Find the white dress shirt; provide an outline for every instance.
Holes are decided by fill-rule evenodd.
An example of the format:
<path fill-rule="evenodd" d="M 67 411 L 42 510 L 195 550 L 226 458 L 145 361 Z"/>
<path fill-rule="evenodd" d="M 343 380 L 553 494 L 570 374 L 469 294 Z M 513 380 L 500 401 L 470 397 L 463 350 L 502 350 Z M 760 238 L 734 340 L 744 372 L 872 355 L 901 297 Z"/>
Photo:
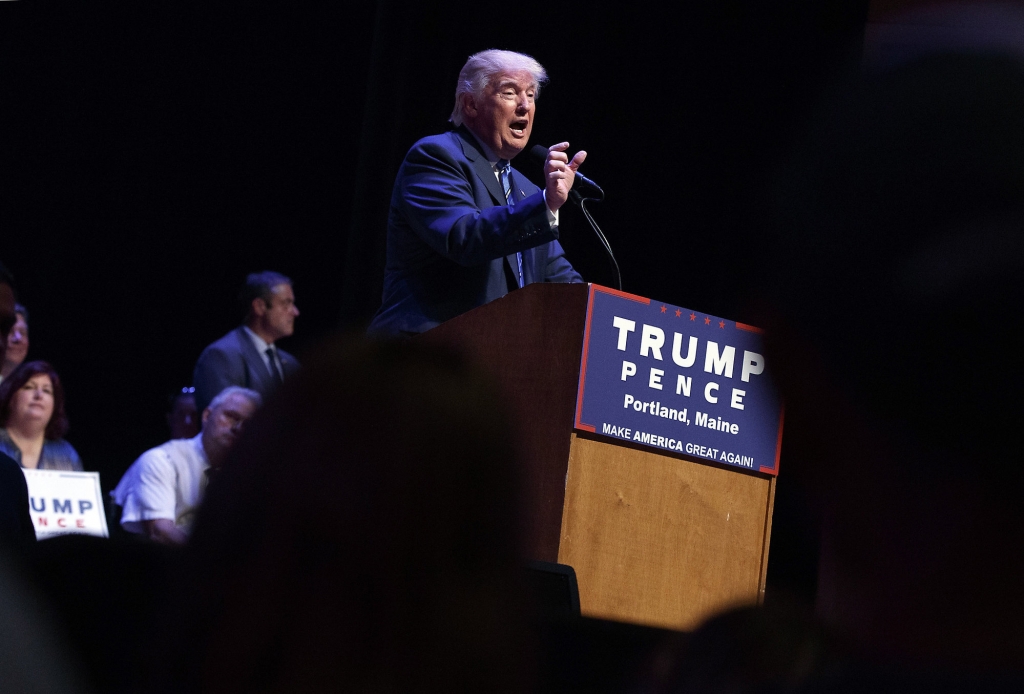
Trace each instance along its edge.
<path fill-rule="evenodd" d="M 137 533 L 145 533 L 143 521 L 163 519 L 172 520 L 185 534 L 190 532 L 193 520 L 204 493 L 207 481 L 205 473 L 209 465 L 200 434 L 190 439 L 174 439 L 143 453 L 131 466 L 111 494 L 115 502 L 123 508 L 121 523 L 126 530 Z"/>

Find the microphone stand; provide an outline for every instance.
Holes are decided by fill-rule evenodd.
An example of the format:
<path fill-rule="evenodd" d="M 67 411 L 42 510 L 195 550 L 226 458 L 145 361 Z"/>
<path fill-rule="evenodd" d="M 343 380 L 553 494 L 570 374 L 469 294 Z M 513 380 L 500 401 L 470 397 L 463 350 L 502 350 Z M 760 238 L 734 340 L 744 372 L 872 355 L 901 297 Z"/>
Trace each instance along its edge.
<path fill-rule="evenodd" d="M 600 197 L 585 197 L 574 189 L 570 189 L 568 198 L 578 205 L 590 225 L 597 236 L 612 265 L 618 290 L 623 291 L 622 279 L 620 269 L 611 247 L 607 239 L 587 208 L 585 204 L 589 201 L 596 201 L 600 202 L 604 197 L 604 192 L 598 188 L 600 192 Z"/>

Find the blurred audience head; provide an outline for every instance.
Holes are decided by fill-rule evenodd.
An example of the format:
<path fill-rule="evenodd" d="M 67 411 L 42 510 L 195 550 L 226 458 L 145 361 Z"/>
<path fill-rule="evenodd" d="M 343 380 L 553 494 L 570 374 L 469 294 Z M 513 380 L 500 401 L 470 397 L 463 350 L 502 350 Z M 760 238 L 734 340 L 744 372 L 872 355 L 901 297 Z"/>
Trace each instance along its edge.
<path fill-rule="evenodd" d="M 226 691 L 526 691 L 532 663 L 520 634 L 523 620 L 516 468 L 506 414 L 493 387 L 459 358 L 417 345 L 337 341 L 326 347 L 254 417 L 207 495 L 191 541 L 196 593 L 182 596 L 197 618 L 178 643 L 187 645 L 176 660 L 192 668 L 181 687 Z"/>
<path fill-rule="evenodd" d="M 707 694 L 752 694 L 756 692 L 794 692 L 810 678 L 815 670 L 827 665 L 827 640 L 810 613 L 793 605 L 736 607 L 710 618 L 693 632 L 676 634 L 664 640 L 651 652 L 649 662 L 642 672 L 640 691 L 670 694 L 694 693 Z"/>
<path fill-rule="evenodd" d="M 202 444 L 212 468 L 218 468 L 221 464 L 242 433 L 245 423 L 253 416 L 262 403 L 262 396 L 255 391 L 238 386 L 229 386 L 220 392 L 211 402 L 202 415 Z"/>
<path fill-rule="evenodd" d="M 25 360 L 29 347 L 28 318 L 28 311 L 22 304 L 15 304 L 15 311 L 16 321 L 7 336 L 7 351 L 0 364 L 0 377 L 7 377 Z"/>
<path fill-rule="evenodd" d="M 46 361 L 32 361 L 24 363 L 0 383 L 0 427 L 29 430 L 44 427 L 46 439 L 55 440 L 60 439 L 67 433 L 68 421 L 65 411 L 64 393 L 60 378 L 54 368 Z"/>
<path fill-rule="evenodd" d="M 7 336 L 16 322 L 15 305 L 15 298 L 13 288 L 13 278 L 5 266 L 0 262 L 0 364 L 5 358 Z"/>
<path fill-rule="evenodd" d="M 294 322 L 299 313 L 290 279 L 282 274 L 270 271 L 249 274 L 240 293 L 240 298 L 245 316 L 245 324 L 269 343 L 281 338 L 289 336 L 294 333 Z"/>
<path fill-rule="evenodd" d="M 194 393 L 195 389 L 191 385 L 172 392 L 168 398 L 168 406 L 166 418 L 172 439 L 180 439 L 191 438 L 197 435 L 201 428 L 200 416 L 197 412 Z"/>
<path fill-rule="evenodd" d="M 864 77 L 822 112 L 818 125 L 778 178 L 779 233 L 773 267 L 778 314 L 768 333 L 769 356 L 787 398 L 785 469 L 802 481 L 815 498 L 823 528 L 818 613 L 869 649 L 905 659 L 964 665 L 1024 665 L 1024 607 L 1018 595 L 1024 572 L 1016 510 L 1024 473 L 1017 439 L 1024 365 L 1019 358 L 1024 283 L 1024 69 L 1016 58 L 993 54 L 937 52 Z"/>
<path fill-rule="evenodd" d="M 1024 372 L 1015 356 L 1021 319 L 1017 310 L 1023 288 L 1017 277 L 1024 264 L 1024 130 L 1017 126 L 1024 114 L 1024 67 L 1016 60 L 987 56 L 941 55 L 927 57 L 862 82 L 830 112 L 791 166 L 778 196 L 784 229 L 779 242 L 776 297 L 791 326 L 799 331 L 841 393 L 894 443 L 899 442 L 916 454 L 896 462 L 911 469 L 926 457 L 930 469 L 964 470 L 964 460 L 987 460 L 970 465 L 972 476 L 998 490 L 1024 473 L 1010 453 L 1017 449 L 1009 434 L 1021 416 L 1015 399 Z M 800 370 L 786 373 L 790 401 L 798 395 L 797 385 L 818 387 Z"/>
<path fill-rule="evenodd" d="M 968 53 L 978 55 L 1004 54 L 1024 60 L 1024 7 L 1020 2 L 967 0 L 888 0 L 872 3 L 864 35 L 863 67 L 870 72 L 880 72 L 938 52 Z"/>

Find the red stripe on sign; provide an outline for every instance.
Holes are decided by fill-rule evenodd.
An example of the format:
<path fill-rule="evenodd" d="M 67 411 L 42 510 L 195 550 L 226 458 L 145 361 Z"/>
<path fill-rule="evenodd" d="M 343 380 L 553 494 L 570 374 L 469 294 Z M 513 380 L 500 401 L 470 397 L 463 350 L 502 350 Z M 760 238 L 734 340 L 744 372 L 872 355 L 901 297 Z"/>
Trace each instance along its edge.
<path fill-rule="evenodd" d="M 591 284 L 591 289 L 607 294 L 649 305 L 652 301 L 650 299 L 599 285 Z"/>
<path fill-rule="evenodd" d="M 742 330 L 762 334 L 764 333 L 764 330 L 760 328 L 746 324 L 738 322 L 735 323 L 736 328 Z"/>
<path fill-rule="evenodd" d="M 575 423 L 576 428 L 596 433 L 596 426 L 582 423 L 581 416 L 587 366 L 595 290 L 600 289 L 605 289 L 594 284 L 590 284 L 589 290 L 587 316 L 586 317 L 582 358 L 581 363 L 579 381 Z"/>
<path fill-rule="evenodd" d="M 784 404 L 780 410 L 780 415 L 776 451 L 775 459 L 773 467 L 761 466 L 761 472 L 767 472 L 776 476 L 778 475 L 779 461 L 780 461 L 784 419 Z"/>

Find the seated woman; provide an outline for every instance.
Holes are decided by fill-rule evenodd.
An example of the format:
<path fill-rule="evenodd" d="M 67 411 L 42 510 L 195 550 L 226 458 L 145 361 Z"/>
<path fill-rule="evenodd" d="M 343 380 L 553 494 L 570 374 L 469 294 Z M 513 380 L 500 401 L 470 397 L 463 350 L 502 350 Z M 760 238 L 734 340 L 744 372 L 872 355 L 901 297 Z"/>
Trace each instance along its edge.
<path fill-rule="evenodd" d="M 33 361 L 22 364 L 0 384 L 0 451 L 14 459 L 24 468 L 81 471 L 83 467 L 78 454 L 72 446 L 62 438 L 69 426 L 64 408 L 64 396 L 60 379 L 51 365 L 43 361 Z"/>

